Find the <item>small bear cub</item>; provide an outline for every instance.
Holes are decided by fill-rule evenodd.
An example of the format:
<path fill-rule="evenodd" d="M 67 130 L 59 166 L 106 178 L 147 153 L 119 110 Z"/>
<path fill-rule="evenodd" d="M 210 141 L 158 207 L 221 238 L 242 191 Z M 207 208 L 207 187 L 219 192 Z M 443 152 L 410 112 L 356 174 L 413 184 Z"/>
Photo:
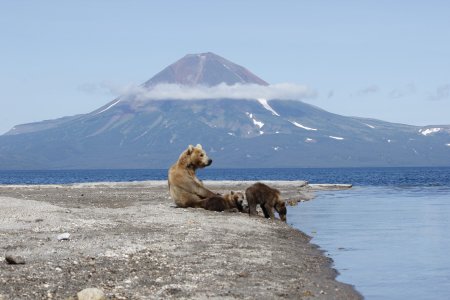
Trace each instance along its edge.
<path fill-rule="evenodd" d="M 218 195 L 207 198 L 202 201 L 201 207 L 207 210 L 216 211 L 242 212 L 243 211 L 244 193 L 231 191 L 230 193 L 222 196 Z"/>
<path fill-rule="evenodd" d="M 263 183 L 257 182 L 251 186 L 246 189 L 245 194 L 248 203 L 249 215 L 257 215 L 256 207 L 258 203 L 259 204 L 266 218 L 275 219 L 273 209 L 275 209 L 279 215 L 280 219 L 286 223 L 286 217 L 287 211 L 285 203 L 280 196 L 280 192 L 278 189 L 272 188 Z"/>

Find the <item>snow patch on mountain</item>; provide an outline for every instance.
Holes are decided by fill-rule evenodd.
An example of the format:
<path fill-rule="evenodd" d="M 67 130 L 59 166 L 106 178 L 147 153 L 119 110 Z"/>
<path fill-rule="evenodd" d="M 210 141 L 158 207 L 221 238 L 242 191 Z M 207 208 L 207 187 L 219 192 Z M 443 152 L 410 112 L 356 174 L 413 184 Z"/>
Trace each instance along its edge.
<path fill-rule="evenodd" d="M 261 98 L 257 99 L 260 104 L 267 110 L 271 112 L 272 114 L 276 116 L 280 116 L 268 103 L 267 99 L 266 99 Z"/>
<path fill-rule="evenodd" d="M 246 112 L 246 115 L 252 120 L 254 125 L 259 126 L 257 127 L 262 128 L 264 125 L 264 123 L 255 119 L 253 116 L 253 114 L 251 113 Z"/>
<path fill-rule="evenodd" d="M 231 69 L 228 65 L 224 64 L 222 64 L 226 69 L 231 70 Z"/>
<path fill-rule="evenodd" d="M 255 119 L 253 119 L 253 123 L 260 128 L 262 128 L 264 125 L 264 123 L 260 121 L 258 121 Z"/>
<path fill-rule="evenodd" d="M 365 125 L 369 127 L 370 128 L 375 129 L 375 126 L 365 123 L 362 123 Z"/>
<path fill-rule="evenodd" d="M 337 140 L 344 140 L 344 138 L 342 137 L 333 136 L 329 136 L 329 138 Z"/>
<path fill-rule="evenodd" d="M 113 103 L 106 108 L 102 110 L 101 111 L 96 113 L 95 115 L 97 115 L 104 112 L 108 110 L 114 106 L 119 102 L 120 102 L 120 99 L 119 99 Z"/>
<path fill-rule="evenodd" d="M 425 136 L 430 135 L 428 134 L 436 133 L 442 130 L 442 128 L 429 128 L 425 129 L 420 129 L 419 132 L 420 133 Z"/>
<path fill-rule="evenodd" d="M 291 123 L 295 126 L 303 129 L 313 131 L 317 131 L 317 129 L 308 127 L 301 124 L 297 122 L 293 121 L 288 121 Z"/>
<path fill-rule="evenodd" d="M 137 141 L 138 140 L 142 137 L 149 133 L 150 130 L 147 130 L 145 131 L 134 139 L 133 140 L 133 141 Z"/>
<path fill-rule="evenodd" d="M 306 138 L 305 141 L 307 143 L 313 143 L 317 141 L 311 138 Z"/>

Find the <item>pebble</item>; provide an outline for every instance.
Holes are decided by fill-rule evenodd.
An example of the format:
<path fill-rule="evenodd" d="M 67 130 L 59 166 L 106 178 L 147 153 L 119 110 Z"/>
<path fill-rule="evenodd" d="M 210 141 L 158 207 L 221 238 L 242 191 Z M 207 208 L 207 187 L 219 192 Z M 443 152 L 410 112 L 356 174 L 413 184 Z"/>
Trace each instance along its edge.
<path fill-rule="evenodd" d="M 237 276 L 242 277 L 247 277 L 251 274 L 247 271 L 243 271 L 237 274 L 239 275 Z"/>
<path fill-rule="evenodd" d="M 25 259 L 22 257 L 17 255 L 11 254 L 6 254 L 5 257 L 6 262 L 9 264 L 25 264 Z"/>
<path fill-rule="evenodd" d="M 96 288 L 87 288 L 77 293 L 78 300 L 106 300 L 105 294 L 100 290 Z"/>
<path fill-rule="evenodd" d="M 57 237 L 57 238 L 59 241 L 66 240 L 70 240 L 70 234 L 68 233 L 61 233 L 63 234 L 59 234 Z"/>

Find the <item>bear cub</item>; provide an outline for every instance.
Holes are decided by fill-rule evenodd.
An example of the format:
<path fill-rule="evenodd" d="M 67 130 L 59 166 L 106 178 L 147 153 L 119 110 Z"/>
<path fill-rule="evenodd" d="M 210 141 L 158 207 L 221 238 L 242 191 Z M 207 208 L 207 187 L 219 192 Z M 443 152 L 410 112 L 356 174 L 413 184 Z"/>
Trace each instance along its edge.
<path fill-rule="evenodd" d="M 272 188 L 262 183 L 259 182 L 254 184 L 246 189 L 245 194 L 248 203 L 249 215 L 257 215 L 256 207 L 258 203 L 259 204 L 266 218 L 275 219 L 273 209 L 275 209 L 279 215 L 280 219 L 286 223 L 286 217 L 287 211 L 285 203 L 280 196 L 280 192 L 278 189 Z"/>
<path fill-rule="evenodd" d="M 216 195 L 203 200 L 201 207 L 207 210 L 216 211 L 242 212 L 243 210 L 244 194 L 240 192 L 234 192 L 232 191 L 228 194 L 222 195 Z"/>

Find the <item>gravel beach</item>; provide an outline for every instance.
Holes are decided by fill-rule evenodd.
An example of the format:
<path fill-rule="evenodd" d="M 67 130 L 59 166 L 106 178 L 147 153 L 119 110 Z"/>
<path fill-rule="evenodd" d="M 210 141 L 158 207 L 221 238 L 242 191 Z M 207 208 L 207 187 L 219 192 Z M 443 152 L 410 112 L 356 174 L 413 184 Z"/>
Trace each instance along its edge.
<path fill-rule="evenodd" d="M 176 208 L 169 196 L 166 180 L 126 183 L 99 183 L 64 185 L 0 185 L 0 299 L 77 299 L 77 293 L 86 288 L 97 288 L 104 292 L 108 299 L 362 299 L 361 295 L 350 286 L 336 281 L 336 271 L 332 269 L 331 262 L 315 245 L 309 243 L 310 237 L 278 220 L 273 221 L 258 217 L 250 218 L 247 214 Z M 281 191 L 284 199 L 312 199 L 310 188 L 301 182 L 268 182 Z M 215 181 L 204 181 L 205 186 L 216 192 L 243 191 L 253 182 Z M 22 264 L 14 264 L 6 260 L 7 256 L 22 259 Z"/>

